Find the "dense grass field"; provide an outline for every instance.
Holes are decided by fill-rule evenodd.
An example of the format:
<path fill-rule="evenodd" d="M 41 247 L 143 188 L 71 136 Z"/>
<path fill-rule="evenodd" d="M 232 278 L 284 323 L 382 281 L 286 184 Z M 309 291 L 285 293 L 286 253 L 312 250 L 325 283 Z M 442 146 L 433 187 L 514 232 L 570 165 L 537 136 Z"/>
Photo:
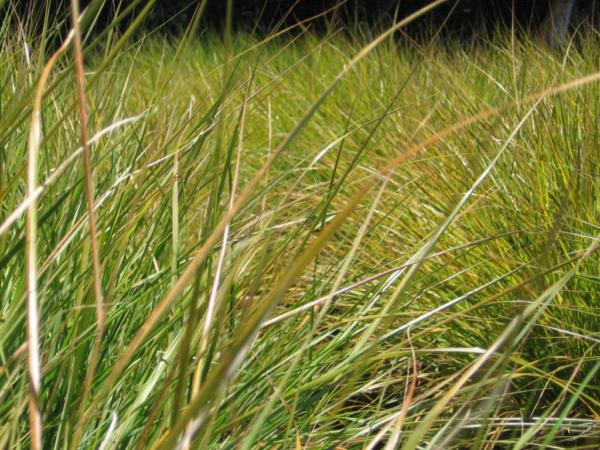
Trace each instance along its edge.
<path fill-rule="evenodd" d="M 102 35 L 84 41 L 86 100 L 92 173 L 85 170 L 74 54 L 68 48 L 41 77 L 52 50 L 41 39 L 3 24 L 0 57 L 0 448 L 29 448 L 31 441 L 29 411 L 40 405 L 44 448 L 385 449 L 597 448 L 600 444 L 600 175 L 600 46 L 592 34 L 554 53 L 531 41 L 501 36 L 484 43 L 462 45 L 438 40 L 419 44 L 361 31 L 297 32 L 261 38 L 242 32 L 224 38 L 214 33 L 168 42 L 157 36 Z M 29 381 L 35 337 L 28 325 L 38 331 L 41 387 L 37 402 Z M 87 184 L 91 182 L 96 230 L 90 230 Z M 32 279 L 37 281 L 37 303 L 31 303 Z"/>

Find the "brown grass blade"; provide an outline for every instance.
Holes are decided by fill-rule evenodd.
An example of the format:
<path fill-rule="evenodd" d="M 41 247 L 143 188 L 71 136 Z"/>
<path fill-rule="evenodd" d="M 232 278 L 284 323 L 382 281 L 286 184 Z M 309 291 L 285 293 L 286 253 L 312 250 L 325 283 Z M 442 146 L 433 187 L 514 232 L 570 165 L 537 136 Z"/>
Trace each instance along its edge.
<path fill-rule="evenodd" d="M 97 234 L 96 214 L 94 204 L 94 187 L 89 144 L 88 123 L 88 114 L 86 101 L 84 63 L 82 50 L 81 33 L 79 22 L 80 17 L 78 0 L 71 0 L 72 16 L 72 25 L 74 33 L 73 47 L 75 63 L 80 126 L 81 130 L 81 140 L 83 151 L 83 160 L 85 192 L 88 210 L 88 222 L 92 253 L 93 283 L 96 310 L 97 332 L 84 383 L 81 408 L 85 407 L 91 388 L 100 354 L 103 335 L 105 328 L 105 317 L 101 281 L 101 267 Z M 77 427 L 73 442 L 78 442 L 81 429 Z"/>

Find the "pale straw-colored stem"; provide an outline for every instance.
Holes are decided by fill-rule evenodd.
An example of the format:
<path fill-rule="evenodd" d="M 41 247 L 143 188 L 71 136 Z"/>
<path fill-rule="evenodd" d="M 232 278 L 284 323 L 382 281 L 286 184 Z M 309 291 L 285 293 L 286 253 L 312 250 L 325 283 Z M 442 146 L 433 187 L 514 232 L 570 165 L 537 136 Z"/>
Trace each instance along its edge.
<path fill-rule="evenodd" d="M 28 208 L 26 218 L 26 259 L 27 301 L 27 328 L 28 350 L 29 394 L 29 411 L 31 435 L 31 448 L 35 450 L 41 449 L 42 431 L 41 415 L 39 403 L 39 398 L 41 383 L 39 341 L 39 313 L 37 279 L 37 252 L 36 248 L 37 232 L 37 202 L 32 202 Z M 29 196 L 36 190 L 38 155 L 41 131 L 40 122 L 40 109 L 34 109 L 29 137 L 28 152 L 27 184 Z"/>
<path fill-rule="evenodd" d="M 68 46 L 74 34 L 70 33 L 62 45 L 51 57 L 42 70 L 34 98 L 28 144 L 27 185 L 27 197 L 34 199 L 27 205 L 26 224 L 26 273 L 27 293 L 26 297 L 27 311 L 27 340 L 29 387 L 29 416 L 31 436 L 31 449 L 36 450 L 42 450 L 42 421 L 39 401 L 41 386 L 41 359 L 39 345 L 39 327 L 40 317 L 37 280 L 37 203 L 35 195 L 37 188 L 38 155 L 41 143 L 41 113 L 43 96 L 50 72 L 55 63 Z"/>

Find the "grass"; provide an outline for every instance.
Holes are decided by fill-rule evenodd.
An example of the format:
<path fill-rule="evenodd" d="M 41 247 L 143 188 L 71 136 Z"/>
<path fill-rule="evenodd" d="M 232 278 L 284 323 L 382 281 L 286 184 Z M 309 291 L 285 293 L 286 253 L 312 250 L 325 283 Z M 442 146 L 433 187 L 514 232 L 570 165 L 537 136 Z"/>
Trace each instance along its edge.
<path fill-rule="evenodd" d="M 108 33 L 85 43 L 85 80 L 76 74 L 73 54 L 61 54 L 45 88 L 39 82 L 49 52 L 41 40 L 5 25 L 1 28 L 0 150 L 0 448 L 23 448 L 34 444 L 28 417 L 27 277 L 33 270 L 39 293 L 40 397 L 44 448 L 171 448 L 178 442 L 190 448 L 596 448 L 600 439 L 600 298 L 599 292 L 600 166 L 600 55 L 594 34 L 555 54 L 526 39 L 515 42 L 503 36 L 479 45 L 401 43 L 356 32 L 282 34 L 264 39 L 245 33 L 234 34 L 229 45 L 210 31 L 192 40 L 169 42 L 152 35 L 133 40 Z M 35 90 L 44 92 L 36 184 L 44 191 L 28 204 L 26 179 Z M 24 213 L 27 207 L 37 216 L 36 267 L 27 270 L 24 255 L 28 235 Z M 87 104 L 92 178 L 84 171 L 80 107 Z M 88 227 L 88 205 L 95 205 L 97 246 Z M 77 101 L 76 81 L 85 82 L 85 102 Z M 97 249 L 101 278 L 95 286 L 94 253 Z"/>

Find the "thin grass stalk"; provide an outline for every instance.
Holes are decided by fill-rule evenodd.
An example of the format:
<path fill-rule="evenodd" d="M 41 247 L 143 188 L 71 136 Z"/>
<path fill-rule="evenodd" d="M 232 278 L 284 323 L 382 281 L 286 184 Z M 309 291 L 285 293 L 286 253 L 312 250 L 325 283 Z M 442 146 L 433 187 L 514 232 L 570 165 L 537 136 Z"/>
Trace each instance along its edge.
<path fill-rule="evenodd" d="M 39 313 L 37 279 L 37 251 L 36 247 L 37 233 L 37 202 L 32 201 L 27 210 L 26 221 L 26 262 L 27 296 L 27 325 L 29 384 L 29 415 L 31 435 L 31 449 L 36 450 L 42 450 L 42 425 L 39 401 L 41 382 L 41 368 L 39 344 Z M 34 106 L 29 137 L 27 175 L 28 196 L 32 196 L 37 187 L 37 175 L 38 155 L 41 138 L 41 104 Z"/>
<path fill-rule="evenodd" d="M 31 449 L 36 450 L 41 450 L 43 429 L 39 400 L 41 387 L 41 361 L 39 345 L 39 320 L 40 314 L 38 300 L 37 275 L 37 250 L 36 246 L 37 234 L 37 207 L 36 194 L 38 190 L 37 181 L 38 157 L 41 141 L 41 112 L 44 93 L 51 70 L 61 55 L 68 47 L 73 37 L 72 31 L 60 47 L 51 57 L 42 70 L 34 98 L 28 142 L 27 188 L 28 196 L 28 203 L 26 221 L 26 272 L 27 294 L 27 341 L 29 384 L 29 417 L 31 433 Z"/>
<path fill-rule="evenodd" d="M 267 100 L 267 108 L 268 130 L 268 138 L 267 161 L 271 155 L 272 149 L 273 128 L 272 125 L 272 108 L 270 96 Z M 265 193 L 261 201 L 261 217 L 263 217 L 265 213 L 269 194 Z M 265 175 L 265 188 L 267 188 L 269 184 L 269 172 L 267 171 Z"/>
<path fill-rule="evenodd" d="M 395 423 L 394 429 L 386 445 L 385 450 L 392 450 L 398 447 L 400 436 L 402 431 L 402 427 L 405 421 L 417 387 L 418 373 L 418 365 L 415 350 L 410 337 L 410 329 L 407 332 L 407 339 L 411 352 L 412 372 L 412 378 L 401 408 L 400 414 L 396 420 Z"/>
<path fill-rule="evenodd" d="M 101 266 L 97 233 L 94 192 L 93 174 L 90 154 L 88 128 L 88 115 L 85 90 L 85 82 L 84 63 L 82 50 L 81 33 L 79 22 L 79 7 L 78 0 L 71 0 L 72 16 L 72 25 L 74 32 L 73 46 L 75 62 L 77 91 L 79 108 L 79 116 L 81 131 L 81 141 L 83 149 L 82 161 L 83 160 L 85 190 L 88 213 L 89 234 L 91 245 L 93 273 L 93 285 L 95 301 L 97 330 L 95 343 L 91 354 L 84 384 L 80 407 L 85 407 L 93 381 L 101 350 L 102 341 L 105 329 L 105 311 L 103 301 L 101 273 Z M 73 441 L 75 445 L 79 440 L 81 429 L 77 427 Z"/>
<path fill-rule="evenodd" d="M 173 174 L 172 197 L 172 215 L 171 219 L 172 225 L 172 253 L 171 260 L 172 282 L 176 282 L 177 270 L 177 266 L 179 243 L 179 176 L 180 178 L 179 169 L 179 152 L 175 151 L 173 158 Z"/>

